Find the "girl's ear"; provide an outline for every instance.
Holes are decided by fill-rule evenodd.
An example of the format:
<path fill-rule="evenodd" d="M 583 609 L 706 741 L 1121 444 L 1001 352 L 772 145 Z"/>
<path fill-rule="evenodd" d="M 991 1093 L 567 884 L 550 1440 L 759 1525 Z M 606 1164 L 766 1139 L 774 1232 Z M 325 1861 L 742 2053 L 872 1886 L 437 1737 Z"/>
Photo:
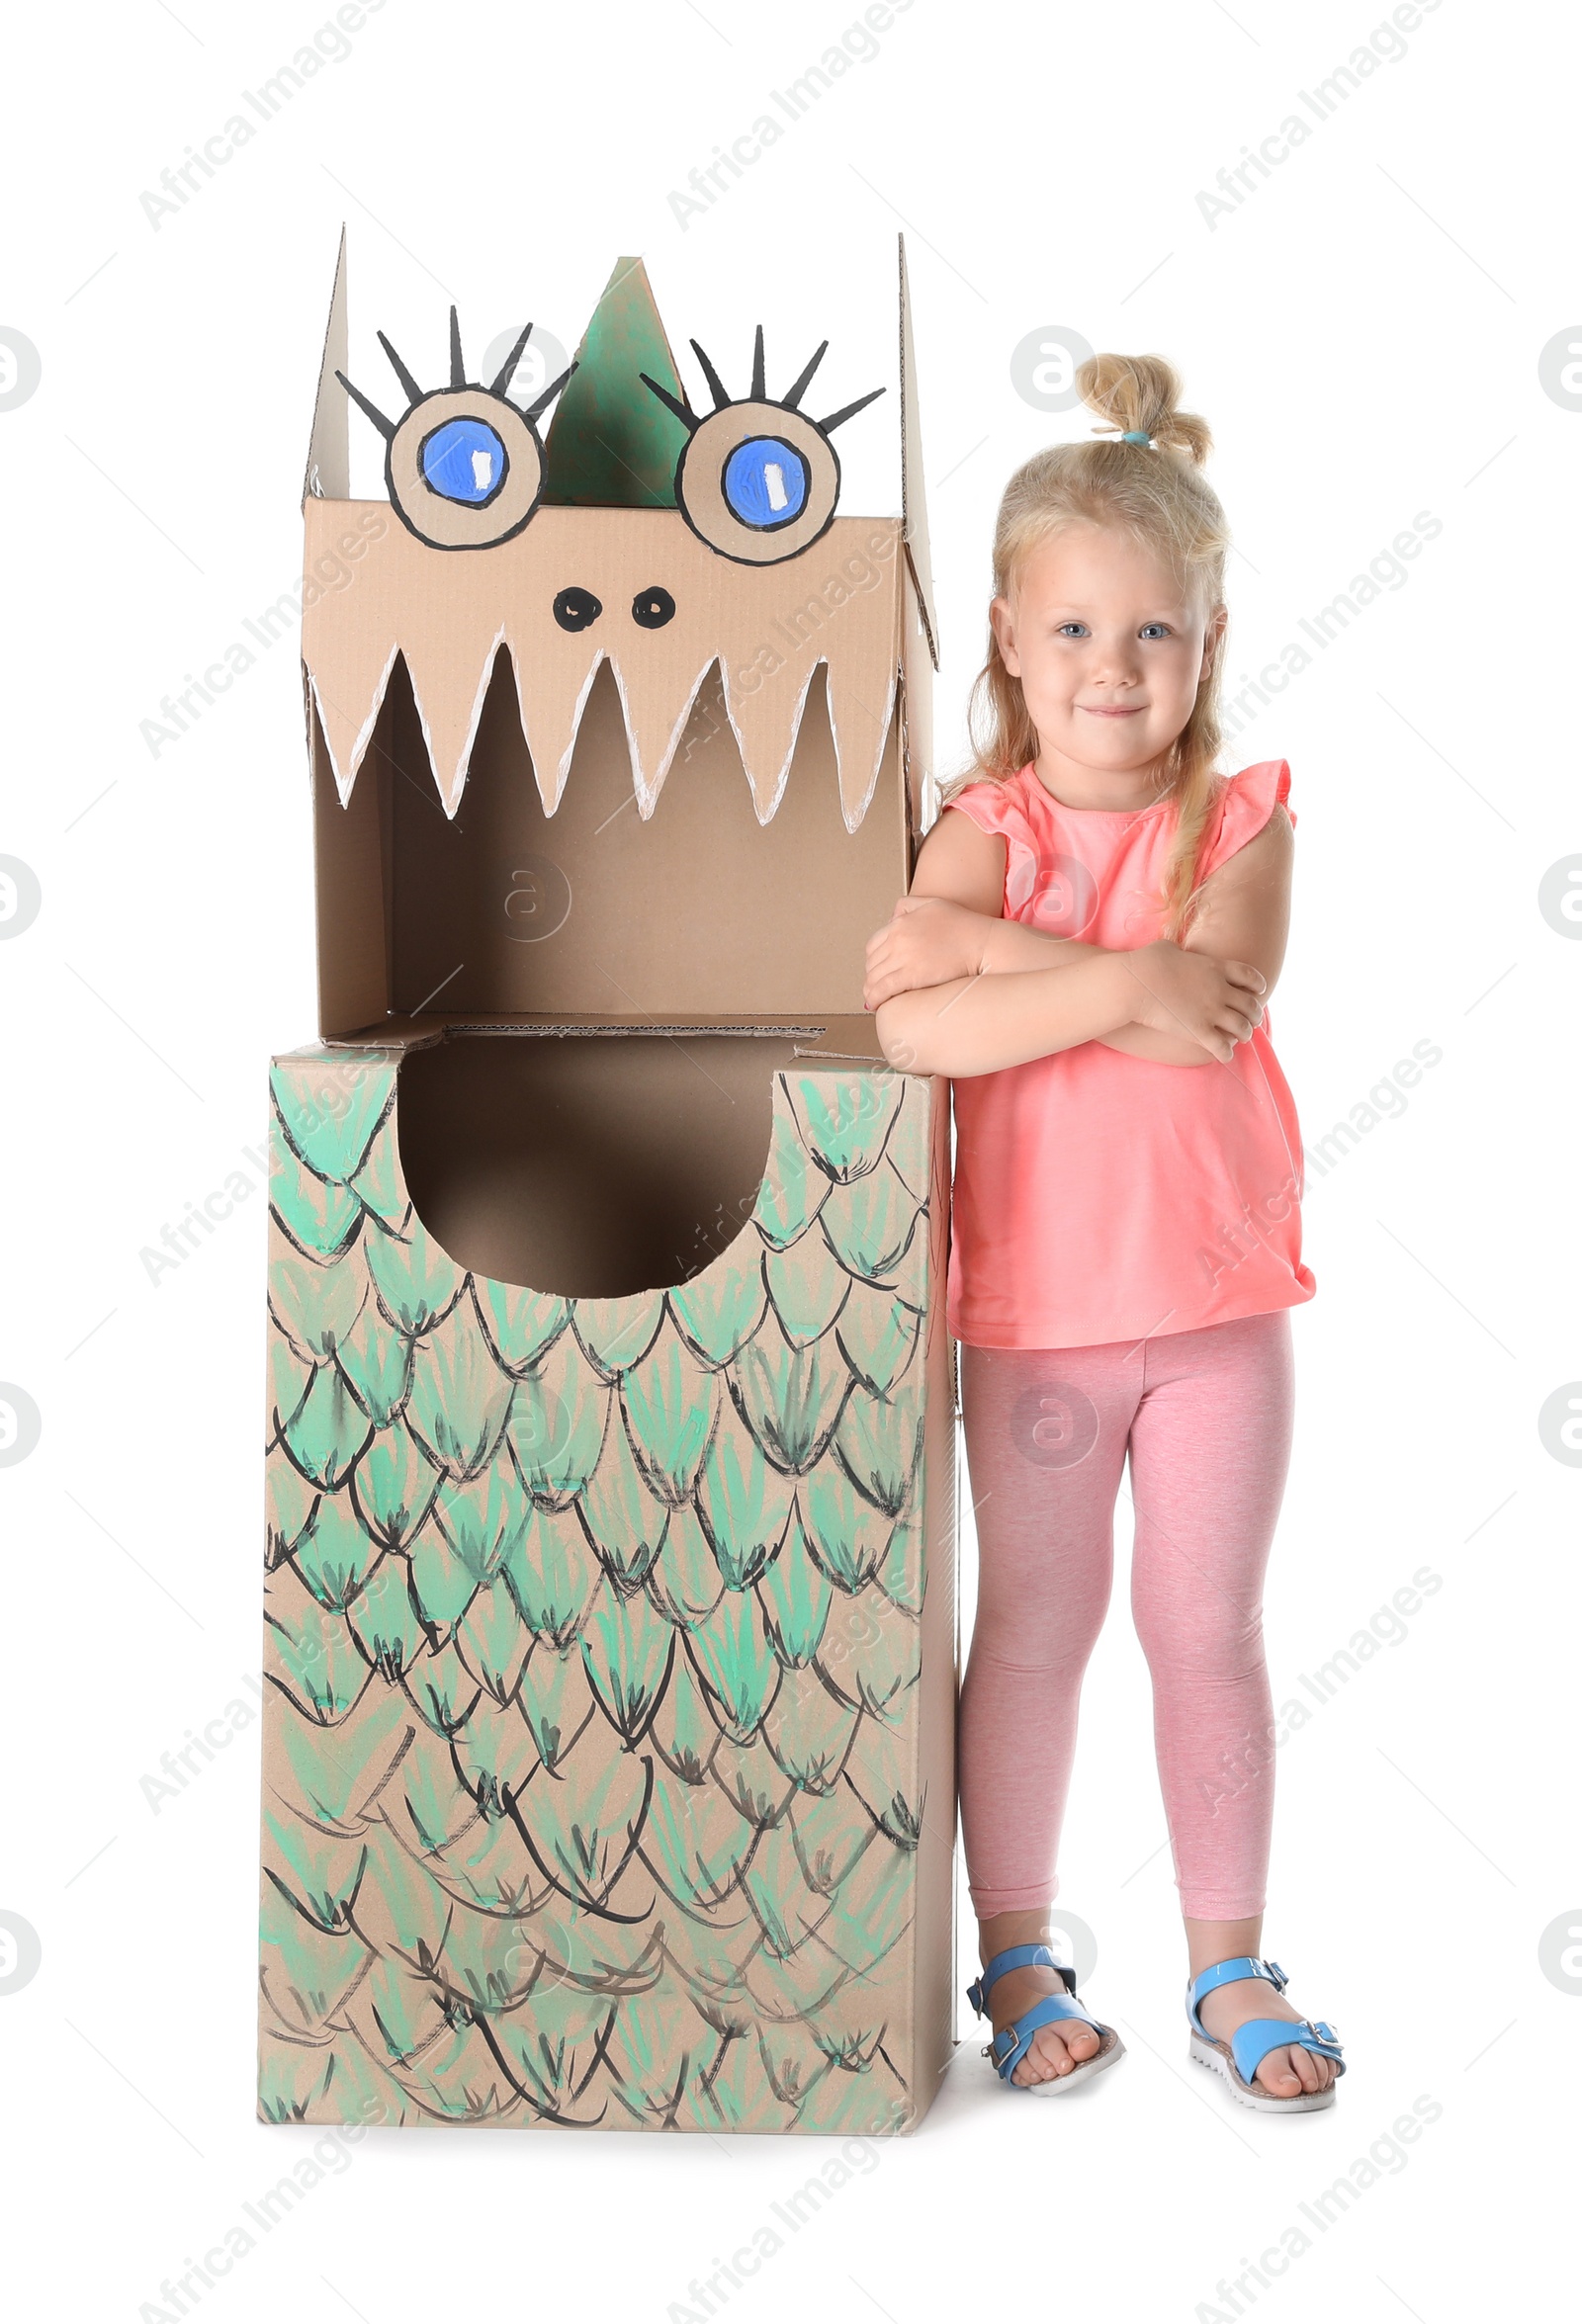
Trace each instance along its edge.
<path fill-rule="evenodd" d="M 1208 679 L 1228 622 L 1228 607 L 1222 603 L 1211 612 L 1205 628 L 1202 657 L 1199 676 L 1200 685 Z"/>
<path fill-rule="evenodd" d="M 1019 658 L 1015 650 L 1014 631 L 1010 602 L 1007 597 L 995 597 L 990 608 L 990 623 L 1002 662 L 1010 676 L 1020 678 Z"/>

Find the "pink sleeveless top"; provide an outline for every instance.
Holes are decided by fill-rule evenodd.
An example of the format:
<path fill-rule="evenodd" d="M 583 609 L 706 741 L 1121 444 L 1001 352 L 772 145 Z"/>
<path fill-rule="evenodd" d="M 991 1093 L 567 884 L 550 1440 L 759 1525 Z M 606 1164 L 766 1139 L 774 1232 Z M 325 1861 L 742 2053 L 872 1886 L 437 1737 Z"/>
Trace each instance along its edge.
<path fill-rule="evenodd" d="M 1268 1013 L 1230 1062 L 1184 1068 L 1133 1058 L 1094 1040 L 1011 1069 L 955 1080 L 956 1162 L 947 1314 L 953 1335 L 975 1346 L 1061 1348 L 1174 1333 L 1300 1304 L 1313 1296 L 1316 1280 L 1300 1258 L 1301 1141 L 1292 1096 L 1274 1055 Z M 1123 951 L 1163 935 L 1162 878 L 1176 821 L 1171 800 L 1140 811 L 1074 810 L 1053 800 L 1030 766 L 1007 781 L 973 783 L 949 805 L 1009 843 L 1003 913 L 1046 932 Z M 1257 834 L 1290 787 L 1283 760 L 1254 764 L 1226 781 L 1204 831 L 1201 878 Z"/>

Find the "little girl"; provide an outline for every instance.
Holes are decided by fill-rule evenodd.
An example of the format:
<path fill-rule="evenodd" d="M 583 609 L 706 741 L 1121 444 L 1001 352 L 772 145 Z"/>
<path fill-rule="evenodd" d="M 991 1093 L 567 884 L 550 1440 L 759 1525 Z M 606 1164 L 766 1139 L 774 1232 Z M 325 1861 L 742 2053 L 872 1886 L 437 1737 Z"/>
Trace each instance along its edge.
<path fill-rule="evenodd" d="M 1333 2032 L 1283 2000 L 1284 1972 L 1260 1956 L 1273 1800 L 1273 1716 L 1261 1630 L 1261 1587 L 1287 1470 L 1293 1412 L 1289 1310 L 1316 1289 L 1300 1254 L 1301 1143 L 1293 1103 L 1264 1021 L 1286 944 L 1292 837 L 1283 760 L 1216 774 L 1226 518 L 1200 470 L 1211 441 L 1163 360 L 1102 355 L 1082 366 L 1077 385 L 1115 440 L 1049 448 L 1016 472 L 997 520 L 990 650 L 974 696 L 977 776 L 954 788 L 921 851 L 912 893 L 869 945 L 866 997 L 893 1065 L 953 1077 L 957 1148 L 948 1313 L 960 1348 L 964 1422 L 980 1550 L 979 1601 L 959 1723 L 961 1820 L 985 1969 L 968 1996 L 995 2029 L 988 2053 L 1011 2087 L 1066 2092 L 1121 2056 L 1119 2035 L 1084 2011 L 1047 1941 L 1082 1678 L 1109 1600 L 1114 1504 L 1126 1458 L 1135 1511 L 1132 1605 L 1152 1677 L 1157 1756 L 1187 1944 L 1190 2050 L 1247 2105 L 1281 2113 L 1330 2107 L 1344 2062 Z"/>

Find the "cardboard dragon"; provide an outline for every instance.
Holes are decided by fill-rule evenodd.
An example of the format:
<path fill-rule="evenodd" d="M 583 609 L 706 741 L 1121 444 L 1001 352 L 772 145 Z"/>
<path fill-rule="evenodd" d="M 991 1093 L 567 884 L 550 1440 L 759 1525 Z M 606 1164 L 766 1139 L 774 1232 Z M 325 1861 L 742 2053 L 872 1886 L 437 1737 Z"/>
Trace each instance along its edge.
<path fill-rule="evenodd" d="M 901 520 L 840 515 L 835 436 L 881 389 L 808 416 L 822 346 L 775 397 L 760 326 L 741 397 L 695 346 L 711 409 L 685 391 L 639 260 L 620 260 L 569 370 L 525 399 L 510 393 L 530 329 L 488 383 L 470 380 L 453 312 L 446 385 L 428 388 L 381 334 L 400 394 L 394 414 L 348 366 L 343 241 L 307 473 L 304 659 L 315 836 L 319 1039 L 273 1061 L 259 2115 L 276 2122 L 874 2133 L 914 2124 L 949 2061 L 955 1649 L 953 1397 L 943 1308 L 946 1138 L 942 1091 L 885 1068 L 860 1000 L 862 942 L 904 889 L 926 802 L 926 707 L 934 641 L 903 253 L 900 285 Z M 350 496 L 351 405 L 384 440 L 386 500 Z"/>

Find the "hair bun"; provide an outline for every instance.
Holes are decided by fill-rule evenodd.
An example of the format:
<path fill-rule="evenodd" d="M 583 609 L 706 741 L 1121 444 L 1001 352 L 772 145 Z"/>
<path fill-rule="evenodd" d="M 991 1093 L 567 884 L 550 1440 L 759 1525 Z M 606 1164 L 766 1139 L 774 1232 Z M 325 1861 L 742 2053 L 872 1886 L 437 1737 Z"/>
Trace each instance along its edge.
<path fill-rule="evenodd" d="M 1079 366 L 1075 382 L 1086 404 L 1119 434 L 1144 433 L 1154 445 L 1184 454 L 1195 468 L 1203 465 L 1212 445 L 1211 430 L 1200 416 L 1176 408 L 1183 388 L 1178 373 L 1166 359 L 1155 355 L 1129 356 L 1108 353 L 1096 355 Z"/>

